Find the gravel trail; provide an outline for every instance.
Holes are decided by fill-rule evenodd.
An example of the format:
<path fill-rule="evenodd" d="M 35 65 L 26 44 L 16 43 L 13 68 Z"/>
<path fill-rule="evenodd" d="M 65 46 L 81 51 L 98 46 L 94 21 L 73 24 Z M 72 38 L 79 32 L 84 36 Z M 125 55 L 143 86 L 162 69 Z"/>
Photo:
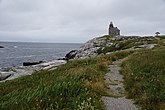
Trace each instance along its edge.
<path fill-rule="evenodd" d="M 121 75 L 119 71 L 120 71 L 121 68 L 120 65 L 124 59 L 123 60 L 119 60 L 112 63 L 113 64 L 109 66 L 110 72 L 108 73 L 104 76 L 105 82 L 108 88 L 110 94 L 112 94 L 112 97 L 103 96 L 102 99 L 102 100 L 106 106 L 106 109 L 109 110 L 139 110 L 138 107 L 133 104 L 134 103 L 133 100 L 129 99 L 127 99 L 125 95 L 125 91 L 123 83 L 124 79 L 123 81 L 123 75 Z"/>

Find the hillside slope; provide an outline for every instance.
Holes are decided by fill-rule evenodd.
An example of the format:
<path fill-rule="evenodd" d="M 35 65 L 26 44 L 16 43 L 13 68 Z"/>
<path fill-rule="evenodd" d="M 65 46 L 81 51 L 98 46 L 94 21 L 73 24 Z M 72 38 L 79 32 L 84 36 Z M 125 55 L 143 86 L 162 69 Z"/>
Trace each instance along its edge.
<path fill-rule="evenodd" d="M 122 68 L 123 66 L 122 73 L 124 75 L 125 81 L 125 87 L 127 91 L 127 94 L 128 98 L 133 98 L 136 102 L 138 104 L 145 110 L 165 110 L 165 47 L 161 47 L 151 50 L 147 50 L 136 53 L 130 56 L 128 60 L 123 63 Z"/>
<path fill-rule="evenodd" d="M 76 59 L 87 58 L 100 56 L 100 54 L 107 54 L 111 52 L 122 50 L 130 49 L 134 50 L 147 48 L 145 49 L 151 49 L 160 44 L 161 38 L 164 38 L 164 36 L 160 37 L 156 37 L 150 36 L 146 37 L 134 36 L 114 36 L 104 35 L 106 36 L 99 37 L 93 38 L 95 39 L 90 40 L 77 50 L 75 51 L 73 51 L 74 57 L 70 57 L 73 59 Z"/>
<path fill-rule="evenodd" d="M 137 37 L 120 37 L 104 36 L 102 37 L 96 38 L 88 42 L 78 50 L 75 52 L 74 50 L 75 55 L 73 58 L 79 60 L 72 60 L 65 64 L 55 69 L 45 70 L 35 73 L 30 76 L 26 76 L 2 83 L 0 83 L 0 109 L 7 110 L 12 110 L 14 109 L 21 110 L 38 109 L 36 110 L 44 109 L 55 109 L 62 110 L 60 109 L 71 110 L 93 110 L 98 109 L 100 110 L 105 109 L 103 102 L 101 101 L 101 97 L 103 96 L 116 97 L 109 93 L 104 80 L 104 75 L 109 72 L 108 67 L 114 61 L 127 57 L 128 60 L 124 62 L 122 72 L 125 78 L 125 87 L 128 92 L 127 97 L 135 99 L 136 103 L 140 105 L 145 109 L 149 108 L 150 110 L 161 109 L 163 110 L 165 107 L 165 91 L 164 87 L 165 79 L 164 61 L 165 45 L 165 37 L 147 37 L 143 38 Z"/>

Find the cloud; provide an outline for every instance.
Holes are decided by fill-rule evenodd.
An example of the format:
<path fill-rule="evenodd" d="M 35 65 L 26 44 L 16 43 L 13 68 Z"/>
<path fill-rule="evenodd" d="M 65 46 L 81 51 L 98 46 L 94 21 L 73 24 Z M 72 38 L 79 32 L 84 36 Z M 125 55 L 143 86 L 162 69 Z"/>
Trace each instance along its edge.
<path fill-rule="evenodd" d="M 161 34 L 165 34 L 165 29 L 164 31 L 165 23 L 164 21 L 165 17 L 164 13 L 165 7 L 165 0 L 140 0 L 136 1 L 126 0 L 89 0 L 71 0 L 12 0 L 0 0 L 0 41 L 25 41 L 48 42 L 84 42 L 94 37 L 103 35 L 107 33 L 107 29 L 110 21 L 114 21 L 114 25 L 118 26 L 122 34 L 127 35 L 153 35 L 156 31 L 160 31 Z"/>

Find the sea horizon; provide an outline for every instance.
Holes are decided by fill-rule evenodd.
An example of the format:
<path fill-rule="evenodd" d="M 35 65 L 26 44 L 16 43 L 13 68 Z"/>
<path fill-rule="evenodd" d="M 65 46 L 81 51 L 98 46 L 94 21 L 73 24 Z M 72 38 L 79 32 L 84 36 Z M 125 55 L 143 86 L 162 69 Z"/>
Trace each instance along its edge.
<path fill-rule="evenodd" d="M 83 44 L 77 43 L 52 43 L 30 42 L 1 42 L 0 40 L 0 46 L 2 46 L 5 48 L 1 48 L 0 51 L 0 68 L 4 68 L 8 67 L 10 68 L 16 66 L 22 66 L 22 63 L 28 61 L 50 61 L 55 60 L 59 58 L 64 58 L 67 53 L 72 50 L 77 49 Z"/>
<path fill-rule="evenodd" d="M 46 43 L 50 43 L 63 44 L 84 44 L 80 42 L 47 42 L 33 41 L 0 41 L 0 43 L 44 43 L 42 44 Z M 85 43 L 85 42 L 84 41 L 84 43 Z"/>

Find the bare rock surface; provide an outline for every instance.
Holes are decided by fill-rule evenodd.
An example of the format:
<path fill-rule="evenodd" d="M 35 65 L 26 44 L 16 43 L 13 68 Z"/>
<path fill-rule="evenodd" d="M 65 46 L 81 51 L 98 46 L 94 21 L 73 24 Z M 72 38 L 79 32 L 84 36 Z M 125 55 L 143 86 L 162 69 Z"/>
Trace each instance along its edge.
<path fill-rule="evenodd" d="M 122 60 L 117 61 L 113 62 L 113 64 L 109 66 L 110 72 L 106 74 L 104 78 L 105 78 L 105 82 L 109 90 L 110 94 L 113 94 L 111 95 L 115 97 L 110 97 L 104 96 L 102 97 L 102 101 L 103 101 L 105 105 L 107 110 L 139 110 L 137 106 L 135 105 L 134 104 L 133 100 L 129 99 L 127 99 L 125 95 L 125 91 L 123 83 L 124 79 L 123 81 L 123 75 L 121 75 L 119 71 L 120 71 L 121 67 L 119 65 L 121 64 Z"/>
<path fill-rule="evenodd" d="M 101 54 L 109 54 L 114 52 L 114 51 L 130 49 L 134 50 L 137 49 L 151 49 L 158 45 L 156 44 L 150 44 L 158 41 L 158 39 L 157 38 L 149 36 L 144 37 L 136 36 L 123 36 L 119 35 L 115 36 L 104 35 L 106 36 L 98 37 L 94 38 L 85 43 L 77 50 L 73 50 L 68 53 L 65 58 L 66 60 L 75 59 L 83 59 L 88 58 L 101 56 Z"/>
<path fill-rule="evenodd" d="M 147 44 L 143 45 L 135 46 L 133 47 L 129 49 L 138 49 L 142 48 L 151 49 L 158 45 L 159 44 Z"/>
<path fill-rule="evenodd" d="M 0 72 L 0 83 L 3 82 L 7 81 L 8 80 L 12 80 L 19 77 L 29 75 L 31 75 L 38 71 L 43 70 L 45 70 L 52 69 L 50 70 L 54 69 L 59 66 L 66 63 L 66 61 L 64 60 L 54 60 L 54 61 L 42 63 L 37 65 L 28 66 L 24 66 L 14 67 L 10 69 L 4 70 L 6 69 L 1 69 Z"/>
<path fill-rule="evenodd" d="M 96 57 L 98 55 L 96 51 L 101 47 L 101 46 L 106 45 L 106 38 L 95 38 L 93 39 L 92 39 L 87 42 L 82 46 L 78 49 L 77 53 L 74 58 L 75 59 L 83 59 L 91 57 Z"/>

